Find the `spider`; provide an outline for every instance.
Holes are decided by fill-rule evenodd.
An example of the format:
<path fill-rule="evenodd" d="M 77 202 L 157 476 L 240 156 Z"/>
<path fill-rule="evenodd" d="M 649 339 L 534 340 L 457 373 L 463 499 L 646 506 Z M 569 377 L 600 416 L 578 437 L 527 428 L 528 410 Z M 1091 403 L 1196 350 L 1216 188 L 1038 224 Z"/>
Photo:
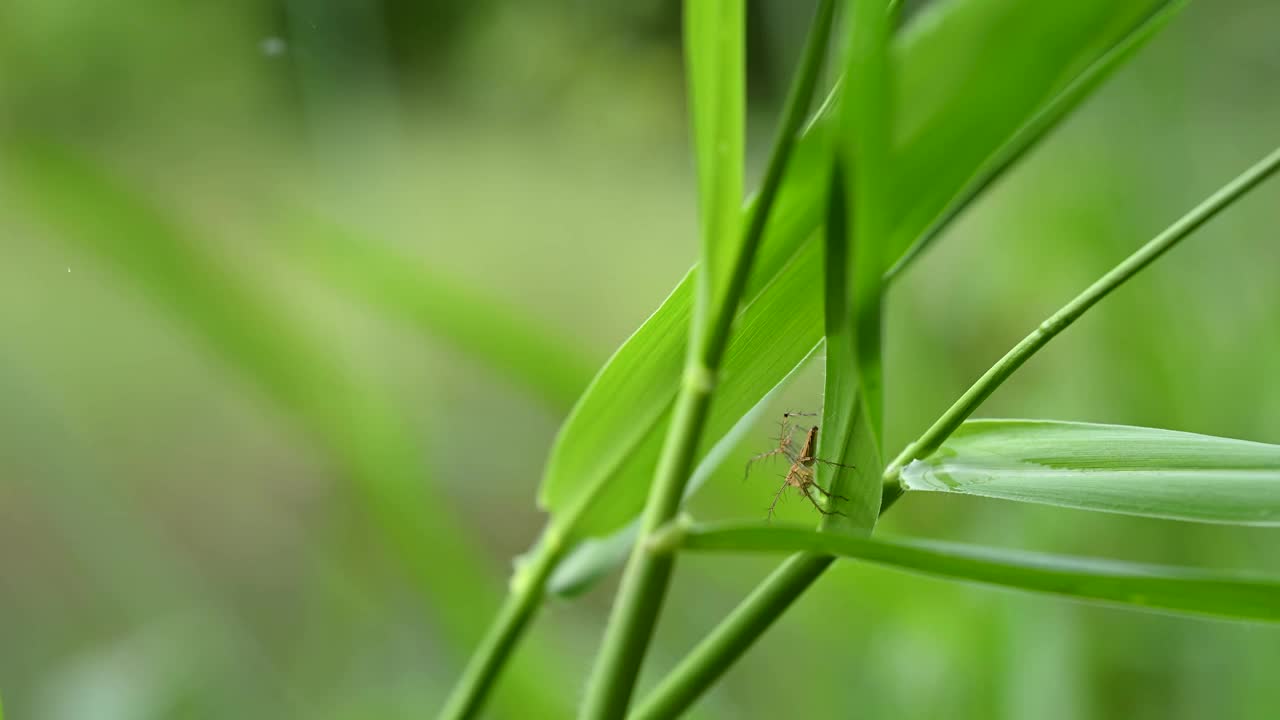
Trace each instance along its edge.
<path fill-rule="evenodd" d="M 831 493 L 816 483 L 813 467 L 817 463 L 846 468 L 854 467 L 816 457 L 819 427 L 815 425 L 808 428 L 803 442 L 798 453 L 794 449 L 793 431 L 797 428 L 792 425 L 792 418 L 814 414 L 789 412 L 783 414 L 778 447 L 755 456 L 748 461 L 746 471 L 749 476 L 751 466 L 756 462 L 780 455 L 791 461 L 790 467 L 768 510 L 768 515 L 771 520 L 777 504 L 788 487 L 795 487 L 823 515 L 844 515 L 840 512 L 824 508 L 813 496 L 809 489 L 815 489 L 828 500 L 834 499 L 847 500 L 844 496 Z"/>

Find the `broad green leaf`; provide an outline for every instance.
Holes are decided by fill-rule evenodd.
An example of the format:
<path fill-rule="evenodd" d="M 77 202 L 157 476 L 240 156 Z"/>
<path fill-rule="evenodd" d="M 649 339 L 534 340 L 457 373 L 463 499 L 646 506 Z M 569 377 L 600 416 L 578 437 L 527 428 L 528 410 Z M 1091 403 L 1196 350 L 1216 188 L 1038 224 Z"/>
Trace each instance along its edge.
<path fill-rule="evenodd" d="M 934 221 L 949 215 L 948 209 L 968 186 L 983 186 L 991 180 L 982 176 L 989 168 L 1005 169 L 1001 157 L 1011 151 L 1009 140 L 1021 135 L 1030 143 L 1042 137 L 1045 128 L 1035 129 L 1036 122 L 1051 126 L 1095 87 L 1099 79 L 1119 64 L 1100 62 L 1118 48 L 1132 49 L 1165 23 L 1170 12 L 1186 4 L 1180 0 L 1078 0 L 1070 3 L 1030 2 L 1023 0 L 979 0 L 937 3 L 919 13 L 894 47 L 894 148 L 886 193 L 889 236 L 883 260 L 893 265 Z M 1029 124 L 1035 132 L 1023 133 Z"/>
<path fill-rule="evenodd" d="M 964 189 L 958 193 L 942 208 L 935 208 L 936 214 L 933 219 L 887 272 L 886 281 L 895 277 L 957 217 L 992 184 L 1031 150 L 1108 77 L 1169 22 L 1187 4 L 1187 0 L 1173 0 L 1155 4 L 1144 20 L 1077 74 L 1075 78 L 1031 116 L 997 149 L 987 159 L 965 183 Z"/>
<path fill-rule="evenodd" d="M 333 223 L 294 212 L 285 231 L 291 258 L 376 308 L 431 337 L 443 339 L 505 375 L 516 380 L 552 406 L 568 409 L 590 381 L 591 369 L 587 359 L 574 352 L 571 340 L 558 336 L 517 307 L 506 306 L 485 295 L 432 271 L 429 267 L 375 239 L 361 236 Z"/>
<path fill-rule="evenodd" d="M 547 591 L 555 595 L 572 596 L 582 593 L 626 558 L 639 532 L 639 519 L 605 537 L 586 539 L 574 548 L 557 566 L 547 585 Z M 704 457 L 695 470 L 686 489 L 686 496 L 692 495 L 705 483 L 719 466 L 725 455 L 737 446 L 747 432 L 754 429 L 766 409 L 774 406 L 777 397 L 786 386 L 790 376 L 802 370 L 818 353 L 821 343 L 807 356 L 781 381 L 734 425 Z"/>
<path fill-rule="evenodd" d="M 685 59 L 698 182 L 699 213 L 701 228 L 705 300 L 702 306 L 706 311 L 719 305 L 741 247 L 745 119 L 745 33 L 744 0 L 696 0 L 685 3 L 684 24 Z"/>
<path fill-rule="evenodd" d="M 1082 423 L 1034 420 L 972 420 L 963 424 L 937 452 L 904 468 L 901 477 L 907 490 L 954 493 L 1099 511 L 1191 521 L 1248 525 L 1280 526 L 1280 446 L 1162 429 Z"/>
<path fill-rule="evenodd" d="M 918 16 L 896 39 L 891 54 L 895 119 L 913 130 L 899 133 L 892 156 L 894 209 L 886 222 L 892 227 L 888 263 L 974 182 L 989 182 L 980 171 L 1021 126 L 1110 50 L 1146 27 L 1150 9 L 1167 3 L 1140 3 L 1143 9 L 1092 0 L 1063 6 L 1002 0 L 948 1 Z M 538 499 L 560 531 L 574 537 L 606 535 L 628 523 L 640 511 L 681 375 L 694 294 L 690 274 L 599 372 L 562 427 L 548 461 Z M 827 107 L 797 145 L 758 254 L 735 329 L 736 356 L 724 363 L 712 411 L 721 417 L 707 425 L 703 447 L 708 449 L 815 347 L 822 337 L 821 262 L 812 239 L 822 220 L 830 159 L 831 110 Z M 947 53 L 967 46 L 967 36 L 1007 33 L 1016 21 L 1019 39 L 979 48 L 982 64 L 965 60 L 956 74 Z M 1070 11 L 1072 31 L 1060 34 L 1057 24 Z M 999 108 L 986 108 L 977 98 L 1001 98 Z M 963 152 L 941 151 L 935 145 L 964 145 Z M 928 147 L 935 153 L 932 166 L 920 161 Z M 1053 42 L 1034 43 L 1023 37 L 1053 36 Z M 951 84 L 962 83 L 968 96 L 956 96 Z M 960 134 L 959 128 L 976 127 L 973 137 Z"/>
<path fill-rule="evenodd" d="M 788 553 L 811 552 L 851 558 L 941 577 L 1143 609 L 1214 616 L 1229 619 L 1280 622 L 1280 579 L 1217 571 L 1045 554 L 933 541 L 876 539 L 814 531 L 803 528 L 753 524 L 675 525 L 653 539 L 653 548 L 707 551 Z"/>
<path fill-rule="evenodd" d="M 616 356 L 592 387 L 608 381 L 616 391 L 610 411 L 632 417 L 636 427 L 583 427 L 581 433 L 596 436 L 600 455 L 592 456 L 588 447 L 565 447 L 564 434 L 576 424 L 584 406 L 578 405 L 553 449 L 552 470 L 557 470 L 556 461 L 580 463 L 584 472 L 595 472 L 592 485 L 544 483 L 543 505 L 555 511 L 561 499 L 549 493 L 565 492 L 565 515 L 576 520 L 573 527 L 561 530 L 574 538 L 606 535 L 628 523 L 642 507 L 665 433 L 675 388 L 655 398 L 653 389 L 635 385 L 658 362 L 670 363 L 678 379 L 683 345 L 666 357 L 628 352 L 623 364 Z M 741 313 L 722 365 L 722 381 L 713 400 L 698 458 L 705 458 L 721 439 L 810 353 L 822 334 L 816 294 L 804 292 L 821 271 L 820 242 L 804 242 L 800 252 L 786 263 L 782 272 Z M 687 292 L 679 299 L 680 312 L 674 325 L 647 323 L 640 332 L 685 334 L 677 321 L 682 316 L 687 319 L 691 303 Z M 802 300 L 801 306 L 779 305 L 793 299 Z M 565 475 L 568 480 L 583 480 L 583 476 Z M 654 415 L 637 414 L 647 408 Z"/>

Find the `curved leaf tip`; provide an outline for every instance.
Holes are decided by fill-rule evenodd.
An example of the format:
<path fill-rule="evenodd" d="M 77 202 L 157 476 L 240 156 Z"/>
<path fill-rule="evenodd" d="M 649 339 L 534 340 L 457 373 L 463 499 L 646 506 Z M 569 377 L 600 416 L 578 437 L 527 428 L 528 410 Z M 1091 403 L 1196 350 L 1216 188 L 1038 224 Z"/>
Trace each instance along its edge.
<path fill-rule="evenodd" d="M 1088 510 L 1189 521 L 1249 525 L 1280 526 L 1280 446 L 1169 430 L 1127 426 L 1033 420 L 982 420 L 966 422 L 935 455 L 911 462 L 900 475 L 907 490 L 956 493 Z"/>

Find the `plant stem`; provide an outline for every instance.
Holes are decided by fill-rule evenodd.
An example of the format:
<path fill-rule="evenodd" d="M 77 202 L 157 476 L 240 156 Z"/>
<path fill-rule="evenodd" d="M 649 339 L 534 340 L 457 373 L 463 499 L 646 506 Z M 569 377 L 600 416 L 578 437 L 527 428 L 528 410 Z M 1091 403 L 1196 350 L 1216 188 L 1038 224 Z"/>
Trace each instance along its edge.
<path fill-rule="evenodd" d="M 673 555 L 658 556 L 644 551 L 644 540 L 675 515 L 682 497 L 684 485 L 710 401 L 710 383 L 698 386 L 693 374 L 688 374 L 682 387 L 658 468 L 654 486 L 642 520 L 641 533 L 627 564 L 582 711 L 583 718 L 618 718 L 624 714 L 665 593 L 674 563 Z"/>
<path fill-rule="evenodd" d="M 735 660 L 747 651 L 782 614 L 836 559 L 832 556 L 814 553 L 798 553 L 788 558 L 671 671 L 629 716 L 627 720 L 656 720 L 675 717 L 683 712 L 731 667 Z M 887 493 L 882 503 L 881 516 L 891 507 L 902 494 Z"/>
<path fill-rule="evenodd" d="M 1042 347 L 1115 289 L 1135 275 L 1280 168 L 1280 147 L 1267 156 L 1202 202 L 1099 279 L 1043 322 L 1013 348 L 983 375 L 919 438 L 907 446 L 884 471 L 885 484 L 897 483 L 902 468 L 912 460 L 926 457 L 934 452 L 1005 380 Z"/>
<path fill-rule="evenodd" d="M 749 215 L 742 242 L 725 293 L 711 309 L 709 326 L 693 340 L 693 346 L 641 524 L 641 533 L 625 569 L 598 658 L 587 687 L 582 713 L 583 718 L 618 718 L 624 716 L 673 570 L 674 556 L 660 556 L 644 551 L 645 539 L 676 516 L 703 431 L 720 364 L 743 291 L 790 153 L 809 107 L 826 50 L 834 9 L 834 0 L 823 0 L 816 13 L 796 77 L 790 90 L 757 200 Z"/>
<path fill-rule="evenodd" d="M 714 632 L 690 652 L 647 698 L 628 716 L 628 720 L 658 720 L 679 716 L 709 687 L 779 618 L 792 601 L 813 583 L 836 560 L 833 556 L 811 553 L 797 553 L 786 560 L 716 628 Z"/>
<path fill-rule="evenodd" d="M 461 677 L 454 687 L 439 716 L 439 720 L 463 720 L 477 715 L 506 660 L 541 604 L 548 579 L 564 553 L 563 544 L 553 537 L 544 537 L 527 565 L 515 574 L 507 596 L 480 644 L 470 659 Z"/>

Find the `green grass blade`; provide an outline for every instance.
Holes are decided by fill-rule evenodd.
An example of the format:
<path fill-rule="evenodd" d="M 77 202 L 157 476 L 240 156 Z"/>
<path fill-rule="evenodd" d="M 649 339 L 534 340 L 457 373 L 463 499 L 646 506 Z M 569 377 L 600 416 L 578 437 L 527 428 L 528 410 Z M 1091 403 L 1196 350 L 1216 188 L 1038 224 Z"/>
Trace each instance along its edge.
<path fill-rule="evenodd" d="M 518 307 L 506 305 L 431 270 L 426 264 L 373 238 L 365 237 L 320 218 L 294 213 L 284 231 L 291 260 L 385 314 L 430 338 L 444 341 L 519 383 L 553 408 L 568 410 L 588 385 L 592 372 L 592 362 L 575 351 L 573 339 L 557 334 Z"/>
<path fill-rule="evenodd" d="M 698 0 L 684 3 L 684 37 L 688 90 L 698 181 L 699 216 L 701 225 L 703 285 L 699 289 L 706 294 L 700 306 L 707 311 L 718 304 L 728 285 L 742 247 L 741 211 L 743 192 L 745 119 L 745 21 L 743 0 Z"/>
<path fill-rule="evenodd" d="M 932 457 L 911 463 L 901 474 L 907 490 L 955 493 L 1108 512 L 1202 522 L 1280 526 L 1280 446 L 1167 430 L 1110 425 L 1034 420 L 978 420 L 966 422 Z"/>
<path fill-rule="evenodd" d="M 847 272 L 850 288 L 850 307 L 858 381 L 867 428 L 879 456 L 883 427 L 884 401 L 883 397 L 882 320 L 883 274 L 891 221 L 887 180 L 894 172 L 890 148 L 892 127 L 891 70 L 887 55 L 892 16 L 884 0 L 853 0 L 850 56 L 845 74 L 846 96 L 843 101 L 841 142 L 838 155 L 853 179 L 845 191 L 849 207 L 854 210 L 850 239 L 852 265 Z M 878 514 L 878 496 L 866 516 L 873 519 Z"/>
<path fill-rule="evenodd" d="M 1280 622 L 1280 579 L 1206 570 L 1044 554 L 932 541 L 874 539 L 818 532 L 799 527 L 763 526 L 759 524 L 719 524 L 685 528 L 678 525 L 654 539 L 654 548 L 700 551 L 789 553 L 798 552 L 821 553 L 857 559 L 924 574 L 1027 591 L 1054 594 L 1078 600 L 1103 602 L 1138 609 L 1204 615 L 1237 620 Z"/>
<path fill-rule="evenodd" d="M 824 460 L 815 467 L 819 484 L 830 492 L 832 514 L 823 517 L 822 527 L 869 534 L 879 514 L 881 485 L 876 476 L 881 465 L 880 439 L 883 426 L 883 380 L 881 342 L 882 252 L 885 235 L 884 181 L 888 172 L 890 116 L 888 44 L 892 15 L 880 0 L 856 0 L 848 14 L 852 23 L 841 110 L 825 235 L 824 322 L 827 346 L 822 428 L 817 455 Z"/>
<path fill-rule="evenodd" d="M 822 422 L 817 453 L 818 458 L 849 467 L 819 463 L 815 468 L 819 485 L 833 495 L 828 508 L 843 514 L 823 516 L 823 529 L 842 529 L 866 534 L 873 528 L 880 507 L 879 456 L 859 399 L 859 376 L 853 337 L 851 299 L 847 279 L 849 268 L 848 200 L 842 162 L 833 170 L 827 222 L 824 229 L 825 247 L 824 280 L 825 368 Z"/>

